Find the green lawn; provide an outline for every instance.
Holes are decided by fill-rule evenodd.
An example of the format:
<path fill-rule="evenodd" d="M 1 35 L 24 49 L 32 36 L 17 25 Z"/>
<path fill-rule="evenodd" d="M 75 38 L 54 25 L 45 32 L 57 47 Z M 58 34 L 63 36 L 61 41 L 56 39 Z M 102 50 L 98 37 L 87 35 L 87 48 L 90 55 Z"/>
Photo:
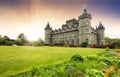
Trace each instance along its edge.
<path fill-rule="evenodd" d="M 43 66 L 50 64 L 57 64 L 62 63 L 69 60 L 71 56 L 75 54 L 79 54 L 83 56 L 91 55 L 95 55 L 97 54 L 105 51 L 105 49 L 100 49 L 84 48 L 75 48 L 59 47 L 38 47 L 16 46 L 0 46 L 0 77 L 5 77 L 10 75 L 14 75 L 18 73 L 30 70 L 32 67 L 36 67 Z"/>

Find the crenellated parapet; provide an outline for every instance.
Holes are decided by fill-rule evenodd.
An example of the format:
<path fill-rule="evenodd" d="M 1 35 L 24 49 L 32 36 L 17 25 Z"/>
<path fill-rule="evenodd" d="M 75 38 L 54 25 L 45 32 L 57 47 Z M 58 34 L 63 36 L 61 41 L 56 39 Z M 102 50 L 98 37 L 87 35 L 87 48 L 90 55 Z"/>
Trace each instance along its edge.
<path fill-rule="evenodd" d="M 74 17 L 73 19 L 67 20 L 65 25 L 64 23 L 62 26 L 62 28 L 59 28 L 52 31 L 52 34 L 62 33 L 66 32 L 75 31 L 73 30 L 78 30 L 78 19 L 77 21 Z"/>

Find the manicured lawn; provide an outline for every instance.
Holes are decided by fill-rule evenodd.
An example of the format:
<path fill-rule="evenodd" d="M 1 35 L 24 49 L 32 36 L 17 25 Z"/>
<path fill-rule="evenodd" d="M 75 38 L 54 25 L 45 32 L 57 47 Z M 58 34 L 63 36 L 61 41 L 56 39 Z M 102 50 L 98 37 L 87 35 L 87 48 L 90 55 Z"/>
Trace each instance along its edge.
<path fill-rule="evenodd" d="M 14 75 L 18 73 L 30 70 L 33 67 L 38 67 L 45 66 L 49 64 L 57 64 L 62 63 L 69 60 L 71 56 L 75 54 L 79 54 L 83 56 L 91 55 L 95 55 L 97 54 L 105 51 L 105 49 L 97 49 L 93 48 L 95 49 L 89 48 L 75 48 L 59 47 L 38 47 L 16 46 L 0 46 L 0 77 L 5 77 L 10 75 Z"/>

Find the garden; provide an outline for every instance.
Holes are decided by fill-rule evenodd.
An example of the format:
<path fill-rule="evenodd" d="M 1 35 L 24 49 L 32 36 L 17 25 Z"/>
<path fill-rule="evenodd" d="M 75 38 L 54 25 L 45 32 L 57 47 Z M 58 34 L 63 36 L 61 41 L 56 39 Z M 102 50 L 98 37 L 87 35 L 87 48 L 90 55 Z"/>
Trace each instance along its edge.
<path fill-rule="evenodd" d="M 43 67 L 34 67 L 30 70 L 22 73 L 20 73 L 16 75 L 10 76 L 11 77 L 120 77 L 120 50 L 118 49 L 114 50 L 106 49 L 106 51 L 101 53 L 96 54 L 98 55 L 93 55 L 81 56 L 80 54 L 76 54 L 72 56 L 69 60 L 63 63 L 59 64 L 52 65 L 48 65 Z"/>

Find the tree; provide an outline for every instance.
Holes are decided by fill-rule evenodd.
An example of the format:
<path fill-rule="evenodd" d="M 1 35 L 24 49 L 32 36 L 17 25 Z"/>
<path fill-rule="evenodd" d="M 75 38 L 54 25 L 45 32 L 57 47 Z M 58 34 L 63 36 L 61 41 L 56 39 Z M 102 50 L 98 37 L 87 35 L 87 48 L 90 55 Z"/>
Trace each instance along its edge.
<path fill-rule="evenodd" d="M 44 45 L 44 41 L 40 38 L 36 41 L 32 42 L 32 45 L 37 46 L 43 46 Z"/>
<path fill-rule="evenodd" d="M 10 40 L 8 36 L 4 36 L 3 39 L 8 40 Z"/>
<path fill-rule="evenodd" d="M 26 43 L 28 43 L 26 36 L 22 33 L 18 35 L 17 43 L 18 42 L 23 44 L 20 45 L 26 45 Z"/>
<path fill-rule="evenodd" d="M 105 44 L 110 44 L 112 41 L 112 39 L 108 37 L 105 37 Z"/>
<path fill-rule="evenodd" d="M 0 40 L 0 45 L 8 45 L 6 46 L 12 45 L 14 40 L 11 39 L 7 36 L 2 37 L 1 35 Z"/>
<path fill-rule="evenodd" d="M 0 38 L 0 45 L 5 45 L 5 40 L 2 38 Z"/>
<path fill-rule="evenodd" d="M 20 39 L 16 39 L 14 43 L 14 44 L 19 45 L 23 45 L 21 40 Z"/>
<path fill-rule="evenodd" d="M 87 47 L 88 43 L 89 42 L 84 42 L 80 45 L 83 47 Z"/>

